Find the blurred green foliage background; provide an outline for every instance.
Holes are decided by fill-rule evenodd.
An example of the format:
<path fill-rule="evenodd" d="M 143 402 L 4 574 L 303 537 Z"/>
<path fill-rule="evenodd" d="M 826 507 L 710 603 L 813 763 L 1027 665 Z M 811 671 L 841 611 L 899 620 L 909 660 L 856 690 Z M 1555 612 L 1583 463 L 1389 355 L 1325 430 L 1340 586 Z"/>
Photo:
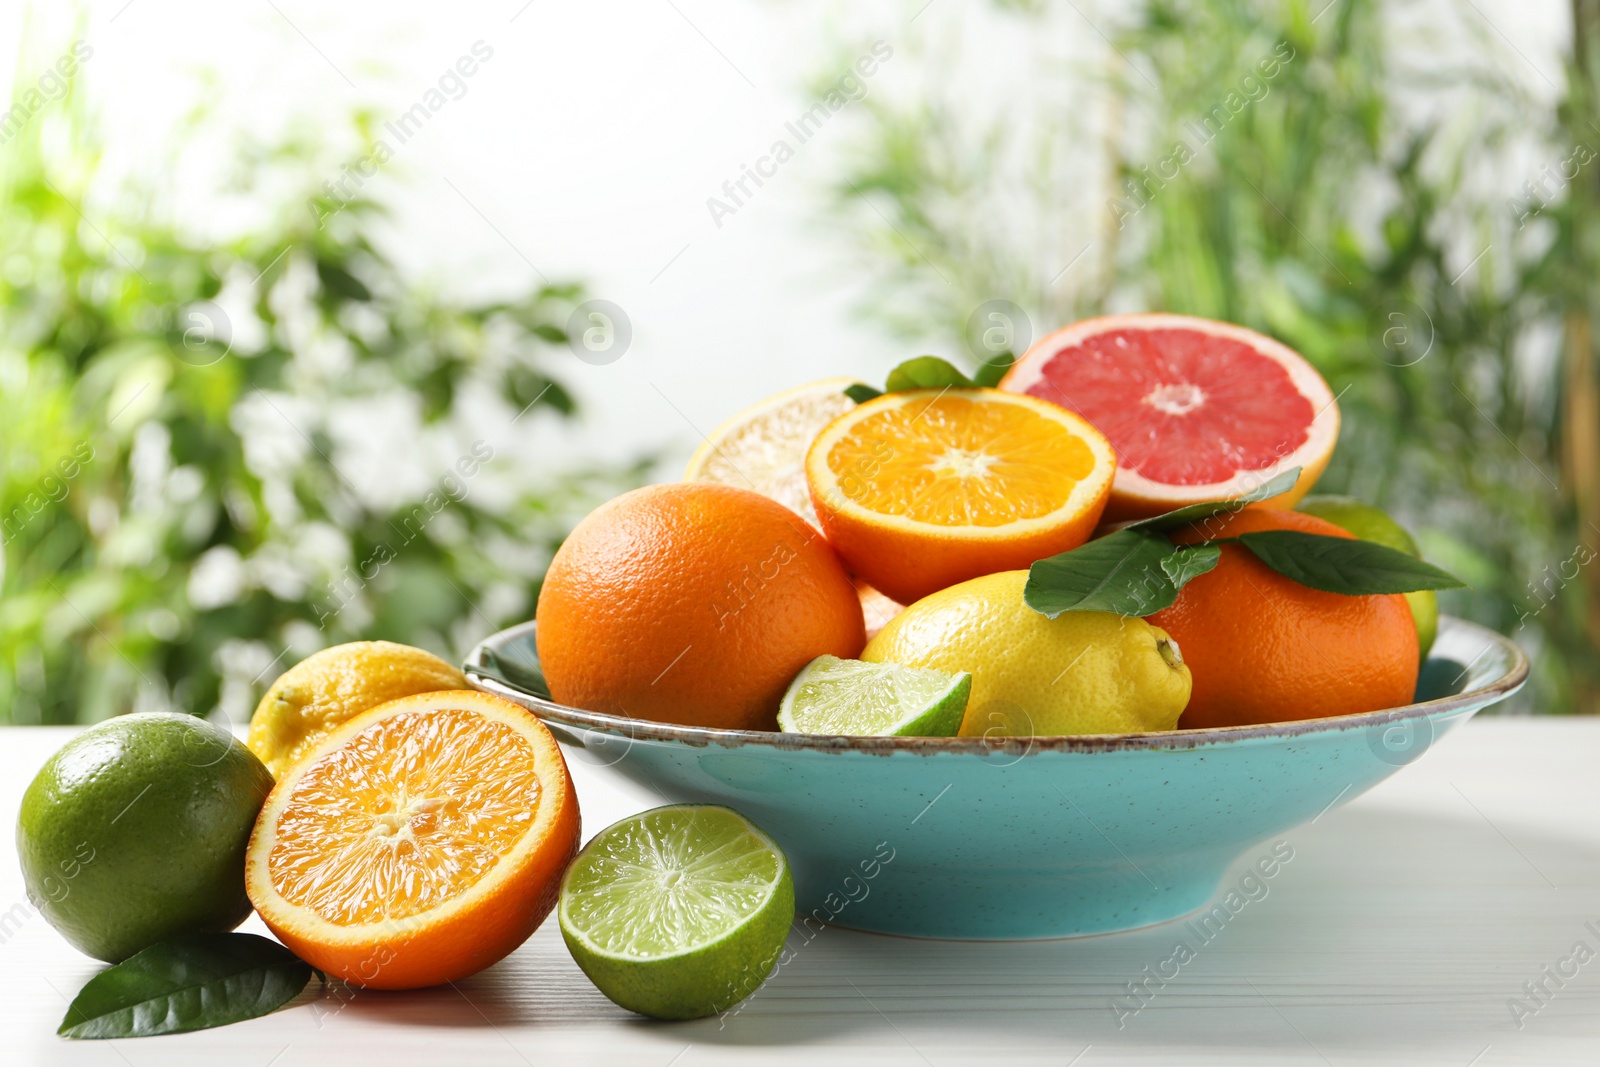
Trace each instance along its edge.
<path fill-rule="evenodd" d="M 97 129 L 75 94 L 29 122 L 0 152 L 0 516 L 5 534 L 0 609 L 0 716 L 13 723 L 89 722 L 130 710 L 169 709 L 246 721 L 262 688 L 299 657 L 331 643 L 378 635 L 426 647 L 456 661 L 482 635 L 529 616 L 547 558 L 577 515 L 640 477 L 635 469 L 578 471 L 554 478 L 505 453 L 519 422 L 572 415 L 572 398 L 548 372 L 579 287 L 550 284 L 511 300 L 463 306 L 407 282 L 370 237 L 383 211 L 357 192 L 330 199 L 321 179 L 340 170 L 321 139 L 239 147 L 234 193 L 269 206 L 271 221 L 238 241 L 204 241 L 161 219 L 159 191 L 100 183 Z"/>

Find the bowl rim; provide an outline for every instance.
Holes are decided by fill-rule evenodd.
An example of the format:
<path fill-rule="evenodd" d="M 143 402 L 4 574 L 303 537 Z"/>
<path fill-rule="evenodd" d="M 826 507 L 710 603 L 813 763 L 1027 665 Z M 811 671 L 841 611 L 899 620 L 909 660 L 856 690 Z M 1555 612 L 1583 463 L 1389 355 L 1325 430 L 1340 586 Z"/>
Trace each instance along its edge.
<path fill-rule="evenodd" d="M 1316 732 L 1362 729 L 1482 707 L 1510 696 L 1524 685 L 1529 672 L 1528 659 L 1517 643 L 1496 630 L 1454 616 L 1440 615 L 1440 627 L 1463 628 L 1485 639 L 1484 651 L 1462 669 L 1467 671 L 1491 649 L 1498 646 L 1510 659 L 1507 671 L 1475 688 L 1426 701 L 1364 713 L 1272 723 L 1137 733 L 1084 735 L 1039 735 L 1028 737 L 867 737 L 844 735 L 818 735 L 696 727 L 594 712 L 563 705 L 520 689 L 482 672 L 478 667 L 483 650 L 536 632 L 536 621 L 527 621 L 499 631 L 479 642 L 465 658 L 462 669 L 472 687 L 508 699 L 561 726 L 618 735 L 633 741 L 675 742 L 700 747 L 759 747 L 789 751 L 855 751 L 884 754 L 900 751 L 919 753 L 1023 754 L 1046 751 L 1096 752 L 1147 749 L 1182 749 L 1262 738 L 1288 738 Z"/>

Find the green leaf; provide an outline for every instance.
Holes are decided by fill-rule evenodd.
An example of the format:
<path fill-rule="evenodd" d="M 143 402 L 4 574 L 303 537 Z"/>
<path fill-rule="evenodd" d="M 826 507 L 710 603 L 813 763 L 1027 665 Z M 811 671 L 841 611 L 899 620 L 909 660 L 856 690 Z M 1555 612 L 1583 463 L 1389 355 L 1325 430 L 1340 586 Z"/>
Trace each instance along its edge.
<path fill-rule="evenodd" d="M 955 366 L 940 357 L 925 355 L 902 362 L 890 372 L 886 385 L 886 392 L 892 392 L 928 388 L 973 388 L 973 382 Z"/>
<path fill-rule="evenodd" d="M 1193 579 L 1212 570 L 1220 560 L 1221 552 L 1220 545 L 1208 543 L 1194 546 L 1181 548 L 1161 561 L 1161 567 L 1179 591 Z"/>
<path fill-rule="evenodd" d="M 316 271 L 324 289 L 334 295 L 344 299 L 364 302 L 372 300 L 372 294 L 366 285 L 341 265 L 330 260 L 319 259 L 316 264 Z"/>
<path fill-rule="evenodd" d="M 843 393 L 856 403 L 860 404 L 884 394 L 881 391 L 863 383 L 856 383 L 846 387 Z"/>
<path fill-rule="evenodd" d="M 1463 587 L 1464 583 L 1443 570 L 1403 552 L 1373 542 L 1287 530 L 1267 530 L 1240 534 L 1237 540 L 1269 568 L 1309 588 L 1347 595 L 1365 595 Z"/>
<path fill-rule="evenodd" d="M 1161 535 L 1127 528 L 1032 564 L 1024 590 L 1024 601 L 1033 609 L 1053 619 L 1066 611 L 1104 611 L 1130 616 L 1145 616 L 1173 604 L 1179 590 L 1166 569 L 1166 559 L 1178 551 Z"/>
<path fill-rule="evenodd" d="M 1280 473 L 1239 497 L 1191 505 L 1159 515 L 1129 523 L 1125 528 L 1165 531 L 1196 522 L 1215 515 L 1237 511 L 1249 504 L 1277 496 L 1293 487 L 1301 472 L 1301 467 L 1293 467 Z"/>
<path fill-rule="evenodd" d="M 308 982 L 314 970 L 278 943 L 249 933 L 183 935 L 150 947 L 89 979 L 72 1003 L 57 1032 L 68 1038 L 93 1039 L 146 1036 L 204 1029 L 266 1015 L 296 996 Z"/>
<path fill-rule="evenodd" d="M 979 387 L 992 388 L 997 387 L 1002 378 L 1016 361 L 1015 355 L 1010 352 L 1003 352 L 980 365 L 973 376 L 973 383 Z"/>

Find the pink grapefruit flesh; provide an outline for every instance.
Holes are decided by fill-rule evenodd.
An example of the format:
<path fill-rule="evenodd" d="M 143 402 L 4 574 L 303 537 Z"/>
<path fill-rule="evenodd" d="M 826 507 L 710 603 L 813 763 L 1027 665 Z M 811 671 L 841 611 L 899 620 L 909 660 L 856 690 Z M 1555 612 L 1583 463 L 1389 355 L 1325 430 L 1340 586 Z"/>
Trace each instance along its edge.
<path fill-rule="evenodd" d="M 1338 435 L 1339 415 L 1336 400 L 1324 379 L 1302 356 L 1280 343 L 1242 327 L 1188 316 L 1146 313 L 1103 317 L 1076 323 L 1040 339 L 1008 373 L 999 388 L 1051 401 L 1083 416 L 1109 439 L 1119 458 L 1105 521 L 1116 522 L 1145 517 L 1186 505 L 1240 496 L 1283 470 L 1299 466 L 1302 472 L 1292 488 L 1258 506 L 1290 508 L 1310 490 L 1328 462 Z"/>

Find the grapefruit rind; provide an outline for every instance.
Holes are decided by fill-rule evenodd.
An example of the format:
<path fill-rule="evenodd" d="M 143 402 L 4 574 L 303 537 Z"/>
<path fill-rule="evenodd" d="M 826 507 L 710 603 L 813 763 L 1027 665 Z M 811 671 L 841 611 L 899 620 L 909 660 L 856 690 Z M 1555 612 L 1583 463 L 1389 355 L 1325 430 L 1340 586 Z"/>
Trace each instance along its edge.
<path fill-rule="evenodd" d="M 1093 318 L 1057 330 L 1038 340 L 1002 379 L 999 389 L 1022 395 L 1044 377 L 1044 367 L 1054 355 L 1093 336 L 1114 331 L 1188 330 L 1235 341 L 1280 364 L 1315 411 L 1303 443 L 1267 467 L 1237 470 L 1232 477 L 1207 484 L 1176 485 L 1154 481 L 1127 467 L 1117 468 L 1105 521 L 1117 522 L 1154 516 L 1183 506 L 1238 497 L 1283 471 L 1299 466 L 1302 472 L 1288 491 L 1250 506 L 1276 509 L 1291 508 L 1312 489 L 1328 463 L 1339 435 L 1340 415 L 1337 400 L 1324 379 L 1303 356 L 1274 339 L 1239 326 L 1191 316 L 1165 313 L 1137 313 Z"/>

